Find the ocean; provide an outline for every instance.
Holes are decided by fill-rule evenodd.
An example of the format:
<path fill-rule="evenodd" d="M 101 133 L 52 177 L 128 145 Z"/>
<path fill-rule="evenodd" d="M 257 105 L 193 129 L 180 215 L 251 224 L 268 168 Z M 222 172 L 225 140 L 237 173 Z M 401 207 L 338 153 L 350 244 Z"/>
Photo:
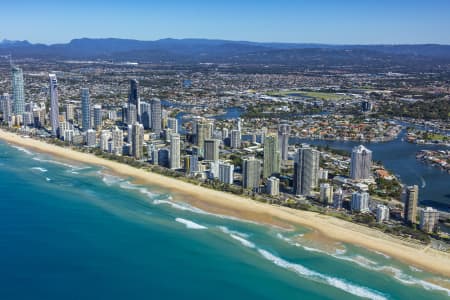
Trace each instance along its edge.
<path fill-rule="evenodd" d="M 288 231 L 219 215 L 215 215 L 173 200 L 171 193 L 156 186 L 144 186 L 132 183 L 132 178 L 120 178 L 99 167 L 70 162 L 0 142 L 0 299 L 248 299 L 448 299 L 450 295 L 450 280 L 406 265 L 384 255 L 346 244 L 334 244 L 307 238 L 309 231 L 301 227 Z"/>

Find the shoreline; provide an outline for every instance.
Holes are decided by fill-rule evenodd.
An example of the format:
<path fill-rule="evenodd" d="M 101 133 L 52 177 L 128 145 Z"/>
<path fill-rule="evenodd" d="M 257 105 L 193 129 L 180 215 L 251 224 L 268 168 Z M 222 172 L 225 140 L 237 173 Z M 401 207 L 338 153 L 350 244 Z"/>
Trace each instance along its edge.
<path fill-rule="evenodd" d="M 105 167 L 110 171 L 119 175 L 131 177 L 139 183 L 154 185 L 166 189 L 174 194 L 175 200 L 188 203 L 194 206 L 212 213 L 217 213 L 273 226 L 287 228 L 294 225 L 306 227 L 313 230 L 325 238 L 335 241 L 351 244 L 382 253 L 409 265 L 441 275 L 450 277 L 450 254 L 439 251 L 426 246 L 413 243 L 385 234 L 377 230 L 329 216 L 307 211 L 303 211 L 259 202 L 239 196 L 202 187 L 173 178 L 150 172 L 117 162 L 97 157 L 91 154 L 83 153 L 70 149 L 46 143 L 42 141 L 24 137 L 0 129 L 0 139 L 9 143 L 25 147 L 69 160 Z"/>

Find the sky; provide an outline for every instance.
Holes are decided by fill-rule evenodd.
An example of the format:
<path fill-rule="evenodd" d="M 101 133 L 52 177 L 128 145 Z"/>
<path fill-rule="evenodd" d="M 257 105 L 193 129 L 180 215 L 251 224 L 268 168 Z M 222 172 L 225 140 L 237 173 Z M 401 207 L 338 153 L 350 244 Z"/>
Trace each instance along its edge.
<path fill-rule="evenodd" d="M 95 38 L 113 37 L 146 40 L 154 40 L 164 38 L 202 38 L 270 42 L 288 42 L 342 44 L 396 44 L 433 43 L 450 44 L 450 0 L 245 0 L 165 0 L 161 1 L 145 0 L 57 0 L 1 0 L 0 5 L 0 39 L 27 40 L 36 43 L 64 43 L 76 38 L 86 37 Z"/>

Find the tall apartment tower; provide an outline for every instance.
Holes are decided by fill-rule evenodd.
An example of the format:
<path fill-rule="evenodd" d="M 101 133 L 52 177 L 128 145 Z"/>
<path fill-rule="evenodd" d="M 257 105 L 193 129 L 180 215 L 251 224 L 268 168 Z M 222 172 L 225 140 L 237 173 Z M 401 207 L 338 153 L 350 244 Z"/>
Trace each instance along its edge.
<path fill-rule="evenodd" d="M 146 102 L 141 102 L 140 106 L 141 112 L 141 119 L 140 121 L 142 125 L 143 123 L 144 129 L 150 129 L 151 127 L 151 104 Z"/>
<path fill-rule="evenodd" d="M 168 118 L 167 121 L 167 127 L 171 129 L 173 133 L 178 133 L 178 120 L 175 118 Z"/>
<path fill-rule="evenodd" d="M 171 134 L 170 143 L 170 168 L 173 169 L 180 169 L 181 167 L 180 154 L 181 148 L 180 135 L 176 133 L 172 133 L 174 134 Z"/>
<path fill-rule="evenodd" d="M 249 157 L 251 158 L 243 159 L 243 166 L 242 183 L 244 188 L 247 189 L 255 190 L 255 189 L 259 188 L 260 182 L 261 168 L 261 164 L 260 160 L 253 158 L 255 157 Z"/>
<path fill-rule="evenodd" d="M 2 112 L 3 116 L 3 121 L 6 122 L 10 119 L 9 118 L 12 114 L 12 109 L 11 100 L 9 96 L 9 94 L 5 93 L 1 96 L 0 97 L 0 111 Z"/>
<path fill-rule="evenodd" d="M 438 231 L 439 217 L 439 211 L 436 209 L 431 208 L 433 207 L 425 207 L 427 208 L 421 210 L 420 215 L 420 228 L 421 230 L 429 233 L 436 232 Z"/>
<path fill-rule="evenodd" d="M 281 156 L 281 160 L 285 161 L 288 160 L 288 151 L 289 143 L 290 129 L 290 125 L 286 124 L 280 124 L 278 128 L 278 132 L 279 148 Z"/>
<path fill-rule="evenodd" d="M 237 130 L 231 130 L 230 145 L 232 149 L 239 149 L 241 146 L 241 131 Z"/>
<path fill-rule="evenodd" d="M 91 128 L 91 115 L 90 110 L 91 106 L 90 102 L 89 89 L 87 88 L 82 88 L 81 91 L 81 98 L 82 118 L 82 131 L 86 131 Z"/>
<path fill-rule="evenodd" d="M 360 146 L 354 147 L 352 151 L 351 157 L 350 174 L 351 178 L 355 180 L 362 180 L 370 178 L 370 173 L 372 162 L 372 151 L 361 145 Z"/>
<path fill-rule="evenodd" d="M 328 205 L 333 203 L 333 186 L 328 183 L 324 183 L 320 184 L 320 200 L 323 204 Z"/>
<path fill-rule="evenodd" d="M 94 105 L 94 127 L 97 131 L 102 125 L 102 117 L 103 119 L 102 113 L 102 109 L 101 105 Z"/>
<path fill-rule="evenodd" d="M 219 181 L 228 184 L 233 184 L 234 180 L 234 165 L 229 163 L 221 162 L 219 164 Z"/>
<path fill-rule="evenodd" d="M 16 115 L 21 115 L 24 113 L 25 109 L 25 100 L 24 85 L 23 72 L 21 68 L 14 66 L 12 68 L 12 87 L 13 113 Z"/>
<path fill-rule="evenodd" d="M 131 153 L 134 158 L 138 159 L 142 159 L 143 157 L 143 147 L 144 133 L 144 129 L 142 125 L 136 122 L 132 125 L 131 134 L 131 144 L 132 142 L 131 149 L 132 149 Z"/>
<path fill-rule="evenodd" d="M 162 121 L 162 116 L 161 101 L 158 99 L 152 99 L 151 102 L 151 127 L 152 131 L 158 134 L 162 133 L 161 132 L 161 128 L 162 124 L 161 119 Z"/>
<path fill-rule="evenodd" d="M 218 161 L 219 159 L 219 147 L 220 141 L 216 139 L 206 139 L 204 142 L 204 159 L 210 161 Z"/>
<path fill-rule="evenodd" d="M 369 210 L 369 194 L 366 192 L 354 192 L 352 195 L 351 206 L 351 210 L 357 212 L 368 212 Z"/>
<path fill-rule="evenodd" d="M 263 173 L 263 177 L 268 178 L 274 175 L 278 175 L 280 172 L 280 153 L 279 148 L 278 139 L 276 135 L 270 135 L 265 138 L 264 145 L 264 150 Z"/>
<path fill-rule="evenodd" d="M 135 105 L 133 104 L 128 104 L 127 113 L 127 124 L 131 125 L 137 122 L 138 122 L 137 117 L 137 109 Z"/>
<path fill-rule="evenodd" d="M 58 90 L 58 86 L 57 79 L 55 74 L 49 74 L 50 96 L 51 111 L 50 114 L 51 128 L 52 136 L 57 137 L 59 137 L 59 111 Z"/>
<path fill-rule="evenodd" d="M 142 123 L 141 118 L 141 108 L 140 103 L 139 88 L 139 84 L 137 80 L 135 79 L 130 79 L 130 88 L 128 98 L 128 105 L 133 104 L 136 108 L 136 120 L 141 123 Z"/>
<path fill-rule="evenodd" d="M 419 187 L 416 185 L 412 186 L 410 186 L 406 187 L 403 194 L 404 196 L 404 217 L 406 222 L 409 223 L 413 224 L 417 224 L 417 209 L 418 201 Z"/>
<path fill-rule="evenodd" d="M 65 116 L 66 120 L 71 122 L 73 121 L 75 116 L 74 111 L 74 105 L 71 103 L 66 103 L 65 106 Z"/>
<path fill-rule="evenodd" d="M 200 150 L 201 154 L 204 155 L 204 144 L 205 140 L 210 138 L 209 133 L 208 123 L 204 120 L 200 119 L 195 121 L 195 140 L 196 144 Z"/>
<path fill-rule="evenodd" d="M 298 149 L 294 166 L 294 177 L 293 188 L 294 194 L 299 195 L 308 195 L 318 186 L 319 168 L 319 163 L 320 153 L 316 150 L 306 146 Z"/>
<path fill-rule="evenodd" d="M 115 126 L 113 130 L 112 131 L 112 145 L 111 149 L 113 153 L 117 155 L 121 155 L 122 154 L 123 146 L 123 131 L 116 126 Z"/>

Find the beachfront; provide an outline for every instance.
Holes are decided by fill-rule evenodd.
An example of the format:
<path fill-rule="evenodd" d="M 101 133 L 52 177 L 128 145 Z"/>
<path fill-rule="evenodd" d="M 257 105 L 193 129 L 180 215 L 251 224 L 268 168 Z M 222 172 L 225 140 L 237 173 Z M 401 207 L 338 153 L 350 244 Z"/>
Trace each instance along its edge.
<path fill-rule="evenodd" d="M 159 186 L 168 189 L 176 195 L 176 200 L 189 202 L 193 205 L 206 210 L 275 226 L 288 228 L 292 225 L 299 225 L 311 228 L 327 238 L 364 247 L 371 250 L 378 251 L 414 266 L 450 277 L 450 255 L 416 244 L 400 240 L 372 229 L 331 217 L 311 212 L 290 209 L 253 201 L 249 199 L 201 187 L 172 178 L 149 172 L 119 163 L 96 157 L 94 155 L 82 153 L 29 138 L 21 137 L 15 134 L 0 130 L 0 139 L 18 145 L 30 148 L 63 158 L 103 166 L 120 175 L 129 176 L 140 182 Z"/>

